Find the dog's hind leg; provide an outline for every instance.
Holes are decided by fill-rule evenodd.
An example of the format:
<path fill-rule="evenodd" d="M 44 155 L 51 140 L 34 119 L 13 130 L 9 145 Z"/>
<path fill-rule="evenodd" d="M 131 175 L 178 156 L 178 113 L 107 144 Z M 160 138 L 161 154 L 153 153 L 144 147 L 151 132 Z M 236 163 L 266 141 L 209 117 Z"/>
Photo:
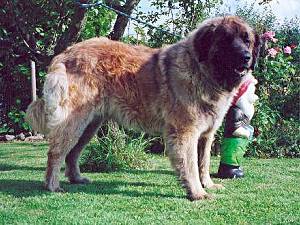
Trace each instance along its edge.
<path fill-rule="evenodd" d="M 47 166 L 45 184 L 45 186 L 48 190 L 57 192 L 62 190 L 59 185 L 59 178 L 60 170 L 62 163 L 65 159 L 66 155 L 73 149 L 78 142 L 88 125 L 93 119 L 93 115 L 87 110 L 83 110 L 81 111 L 73 112 L 66 120 L 50 131 L 49 136 L 49 146 Z"/>
<path fill-rule="evenodd" d="M 81 184 L 90 183 L 89 179 L 80 176 L 80 170 L 78 162 L 79 157 L 84 147 L 91 139 L 95 134 L 102 123 L 102 121 L 101 116 L 95 116 L 94 118 L 89 124 L 86 128 L 76 144 L 67 155 L 65 160 L 66 164 L 65 176 L 67 176 L 71 184 Z"/>
<path fill-rule="evenodd" d="M 166 148 L 169 158 L 173 167 L 178 174 L 179 178 L 187 192 L 187 197 L 192 201 L 201 199 L 210 198 L 210 196 L 205 191 L 202 186 L 199 178 L 199 174 L 197 156 L 197 145 L 199 136 L 197 135 L 198 131 L 190 130 L 190 132 L 182 132 L 177 129 L 173 127 L 169 127 L 167 133 L 165 134 Z"/>
<path fill-rule="evenodd" d="M 200 179 L 202 184 L 204 188 L 213 189 L 224 189 L 223 185 L 219 184 L 214 184 L 214 183 L 211 178 L 209 172 L 210 162 L 211 146 L 214 139 L 214 133 L 216 132 L 211 131 L 210 132 L 202 135 L 199 140 L 198 145 L 198 159 L 199 169 Z"/>

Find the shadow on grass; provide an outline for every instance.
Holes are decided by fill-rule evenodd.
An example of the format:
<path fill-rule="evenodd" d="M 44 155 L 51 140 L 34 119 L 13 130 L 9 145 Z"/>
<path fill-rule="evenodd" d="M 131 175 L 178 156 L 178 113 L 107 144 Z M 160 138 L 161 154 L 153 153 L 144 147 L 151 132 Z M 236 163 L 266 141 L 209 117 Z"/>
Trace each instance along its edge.
<path fill-rule="evenodd" d="M 14 142 L 2 142 L 0 143 L 4 146 L 9 146 L 10 149 L 16 148 L 20 147 L 18 148 L 31 147 L 47 147 L 48 145 L 49 144 L 45 141 L 41 142 L 28 142 L 20 141 L 16 141 Z"/>
<path fill-rule="evenodd" d="M 2 163 L 0 165 L 0 171 L 4 171 L 21 170 L 28 170 L 35 171 L 33 170 L 41 171 L 45 171 L 45 167 L 37 167 L 27 166 L 23 165 L 23 166 L 8 164 Z"/>
<path fill-rule="evenodd" d="M 24 197 L 37 196 L 41 195 L 50 194 L 50 193 L 45 191 L 43 187 L 43 181 L 39 181 L 17 180 L 1 179 L 0 180 L 0 192 L 2 193 L 11 195 L 15 197 Z"/>
<path fill-rule="evenodd" d="M 86 185 L 73 185 L 63 186 L 67 192 L 72 193 L 82 192 L 87 193 L 93 194 L 110 195 L 120 195 L 132 197 L 151 197 L 174 198 L 184 198 L 184 196 L 179 196 L 172 194 L 163 194 L 158 191 L 142 190 L 133 190 L 131 189 L 139 188 L 148 189 L 146 188 L 153 189 L 163 189 L 167 187 L 167 185 L 163 185 L 154 183 L 146 182 L 130 182 L 119 180 L 118 181 L 114 180 L 115 181 L 96 181 Z"/>
<path fill-rule="evenodd" d="M 168 187 L 168 185 L 146 182 L 132 182 L 124 181 L 121 179 L 117 180 L 109 180 L 101 181 L 98 180 L 86 185 L 72 185 L 67 182 L 60 182 L 62 188 L 68 193 L 84 193 L 100 195 L 119 195 L 133 197 L 151 197 L 174 198 L 185 198 L 184 196 L 180 196 L 172 194 L 166 194 L 160 193 L 159 189 L 164 189 Z M 0 193 L 8 194 L 17 197 L 25 197 L 47 195 L 51 195 L 55 194 L 48 191 L 44 189 L 42 181 L 19 180 L 9 179 L 0 179 Z M 130 173 L 139 175 L 152 174 L 173 174 L 173 171 L 163 170 L 126 170 L 121 173 Z M 5 165 L 1 164 L 0 167 L 0 171 L 19 169 L 18 170 L 24 169 L 27 170 L 40 170 L 44 171 L 45 168 L 41 167 L 32 167 L 11 165 L 7 164 Z M 142 188 L 144 190 L 133 190 L 138 188 Z"/>
<path fill-rule="evenodd" d="M 160 174 L 171 175 L 175 175 L 175 172 L 174 172 L 170 170 L 139 170 L 127 169 L 125 170 L 115 171 L 118 172 L 133 174 L 139 175 L 150 174 Z M 44 167 L 35 167 L 23 165 L 22 166 L 10 164 L 2 163 L 0 165 L 0 171 L 22 170 L 30 170 L 35 171 L 33 170 L 40 171 L 44 171 L 47 169 Z M 81 170 L 81 172 L 88 173 L 103 173 L 101 172 L 93 172 L 86 170 Z M 114 173 L 112 172 L 104 172 L 107 173 Z M 62 169 L 63 171 L 63 168 Z"/>
<path fill-rule="evenodd" d="M 72 185 L 66 182 L 61 182 L 61 187 L 68 193 L 84 193 L 88 194 L 111 195 L 120 195 L 132 197 L 152 197 L 175 198 L 184 198 L 184 196 L 178 196 L 171 194 L 163 194 L 155 191 L 140 191 L 132 190 L 133 188 L 142 187 L 157 187 L 161 186 L 163 188 L 164 185 L 159 185 L 154 183 L 140 182 L 113 181 L 112 181 L 97 181 L 90 184 L 82 185 Z M 8 194 L 18 198 L 27 197 L 46 195 L 54 195 L 57 193 L 52 193 L 44 189 L 42 181 L 15 180 L 4 179 L 0 179 L 0 192 L 4 194 Z"/>
<path fill-rule="evenodd" d="M 124 170 L 120 171 L 123 172 L 133 174 L 139 175 L 148 174 L 158 174 L 171 175 L 175 175 L 175 172 L 170 170 L 136 170 L 126 169 L 128 170 Z"/>

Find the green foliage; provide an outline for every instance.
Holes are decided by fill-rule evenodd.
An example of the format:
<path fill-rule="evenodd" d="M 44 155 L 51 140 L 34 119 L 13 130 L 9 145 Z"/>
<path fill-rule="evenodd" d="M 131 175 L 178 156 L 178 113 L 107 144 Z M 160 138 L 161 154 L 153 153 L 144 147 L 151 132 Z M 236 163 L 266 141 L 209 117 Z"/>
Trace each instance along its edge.
<path fill-rule="evenodd" d="M 279 26 L 279 32 L 276 33 L 276 35 L 279 40 L 281 45 L 284 46 L 288 45 L 289 46 L 294 45 L 298 45 L 298 48 L 297 48 L 293 50 L 291 55 L 293 58 L 292 62 L 298 66 L 299 68 L 300 64 L 300 49 L 299 45 L 300 41 L 300 34 L 299 36 L 300 30 L 299 26 L 300 22 L 300 18 L 295 17 L 297 18 L 293 18 L 290 20 L 285 20 L 285 22 Z"/>
<path fill-rule="evenodd" d="M 292 56 L 288 56 L 281 52 L 277 54 L 276 58 L 267 57 L 261 60 L 261 66 L 262 70 L 256 75 L 260 82 L 259 89 L 259 93 L 263 102 L 268 103 L 269 106 L 276 111 L 280 112 L 283 118 L 293 117 L 296 118 L 298 117 L 298 112 L 294 109 L 300 107 L 299 102 L 295 101 L 299 95 L 299 78 L 296 74 L 299 68 L 292 62 Z"/>
<path fill-rule="evenodd" d="M 256 32 L 261 33 L 265 32 L 266 30 L 270 30 L 274 28 L 277 24 L 276 23 L 276 17 L 274 13 L 271 9 L 266 6 L 265 6 L 263 11 L 258 11 L 254 9 L 255 2 L 252 3 L 248 5 L 247 6 L 245 2 L 243 6 L 238 7 L 236 11 L 236 15 L 237 15 L 244 19 L 253 27 Z"/>
<path fill-rule="evenodd" d="M 175 43 L 180 40 L 180 37 L 174 36 L 176 35 L 171 35 L 163 32 L 156 29 L 152 29 L 147 32 L 147 36 L 149 37 L 147 41 L 148 46 L 155 48 L 158 48 L 163 46 L 164 45 L 172 44 Z M 161 29 L 167 30 L 167 26 L 160 26 Z"/>
<path fill-rule="evenodd" d="M 102 36 L 106 36 L 108 33 L 110 29 L 112 21 L 115 19 L 115 14 L 110 11 L 106 10 L 108 9 L 98 8 L 93 8 L 91 9 L 87 12 L 85 26 L 80 36 L 81 40 L 89 39 L 89 38 Z"/>
<path fill-rule="evenodd" d="M 0 130 L 8 132 L 19 133 L 29 128 L 24 121 L 24 112 L 31 101 L 31 89 L 30 60 L 32 59 L 36 62 L 37 78 L 37 95 L 41 96 L 42 89 L 47 67 L 57 45 L 58 41 L 69 28 L 73 17 L 78 6 L 71 0 L 64 1 L 58 0 L 53 1 L 37 0 L 22 1 L 20 0 L 9 1 L 5 0 L 0 3 L 0 115 Z M 109 31 L 114 15 L 101 8 L 95 8 L 88 11 L 86 18 L 86 27 L 82 30 L 80 40 L 101 35 L 106 35 Z"/>
<path fill-rule="evenodd" d="M 264 126 L 260 127 L 261 133 L 257 140 L 251 144 L 252 149 L 256 151 L 251 153 L 261 157 L 267 158 L 265 157 L 295 157 L 300 158 L 300 125 L 299 121 L 295 121 L 294 119 L 287 120 L 281 119 L 276 119 L 269 123 L 268 127 Z M 260 115 L 263 113 L 259 113 L 256 117 L 256 121 L 254 123 L 260 126 L 263 124 L 261 121 L 262 116 Z M 271 124 L 273 126 L 270 128 Z M 257 109 L 262 111 L 261 109 Z"/>
<path fill-rule="evenodd" d="M 18 133 L 28 129 L 28 125 L 24 121 L 24 113 L 31 100 L 30 62 L 30 58 L 36 60 L 38 96 L 41 93 L 42 85 L 45 73 L 48 56 L 52 54 L 55 46 L 55 42 L 65 29 L 67 28 L 70 21 L 68 17 L 74 13 L 74 5 L 73 1 L 51 1 L 37 0 L 23 1 L 15 0 L 13 1 L 2 1 L 0 13 L 0 44 L 1 48 L 0 61 L 0 72 L 1 76 L 0 83 L 0 101 L 1 99 L 0 110 L 1 116 L 0 123 L 0 127 L 7 127 L 10 132 Z"/>
<path fill-rule="evenodd" d="M 276 47 L 273 45 L 276 45 L 279 52 L 274 58 L 268 55 L 264 57 L 260 60 L 260 66 L 255 74 L 259 81 L 257 93 L 260 97 L 257 107 L 257 112 L 253 120 L 253 124 L 259 129 L 261 134 L 258 136 L 257 141 L 254 145 L 257 154 L 263 156 L 287 156 L 300 157 L 300 125 L 299 114 L 300 102 L 299 104 L 300 88 L 299 76 L 300 67 L 292 60 L 294 60 L 292 56 L 282 52 L 283 51 L 280 45 L 285 46 L 286 44 L 279 39 L 278 43 L 269 43 L 269 47 Z"/>
<path fill-rule="evenodd" d="M 167 1 L 159 0 L 154 0 L 150 2 L 152 7 L 156 9 L 152 11 L 147 13 L 138 12 L 138 16 L 143 20 L 151 24 L 154 24 L 160 28 L 176 35 L 170 35 L 156 29 L 148 28 L 150 29 L 145 28 L 146 32 L 147 45 L 154 47 L 161 47 L 162 45 L 175 43 L 182 37 L 186 36 L 191 30 L 195 29 L 198 24 L 209 16 L 211 10 L 221 4 L 222 0 L 189 1 L 179 1 L 171 0 Z"/>
<path fill-rule="evenodd" d="M 13 109 L 8 113 L 9 120 L 10 119 L 13 123 L 15 127 L 16 125 L 17 129 L 28 130 L 30 129 L 30 127 L 27 122 L 26 123 L 24 119 L 25 115 L 25 112 L 23 111 L 21 111 L 15 108 L 11 108 Z"/>
<path fill-rule="evenodd" d="M 84 171 L 90 171 L 94 172 L 99 171 L 113 171 L 118 169 L 139 168 L 145 167 L 147 164 L 147 156 L 145 150 L 149 145 L 149 140 L 145 138 L 145 134 L 139 134 L 134 137 L 133 135 L 129 135 L 124 129 L 116 127 L 112 124 L 107 124 L 107 134 L 100 138 L 94 138 L 91 142 L 86 148 L 81 158 L 80 168 Z"/>
<path fill-rule="evenodd" d="M 54 0 L 56 1 L 35 0 L 25 1 L 15 0 L 13 1 L 4 1 L 4 6 L 1 12 L 1 17 L 2 31 L 4 39 L 10 42 L 12 46 L 19 49 L 19 53 L 26 53 L 26 57 L 30 56 L 32 59 L 41 55 L 52 55 L 57 40 L 63 32 L 67 29 L 70 22 L 71 15 L 74 14 L 74 10 L 75 6 L 74 1 L 70 0 L 64 1 Z M 25 40 L 28 44 L 23 44 Z M 16 49 L 12 49 L 16 53 Z M 12 40 L 16 43 L 11 43 Z M 28 55 L 29 51 L 30 55 Z"/>

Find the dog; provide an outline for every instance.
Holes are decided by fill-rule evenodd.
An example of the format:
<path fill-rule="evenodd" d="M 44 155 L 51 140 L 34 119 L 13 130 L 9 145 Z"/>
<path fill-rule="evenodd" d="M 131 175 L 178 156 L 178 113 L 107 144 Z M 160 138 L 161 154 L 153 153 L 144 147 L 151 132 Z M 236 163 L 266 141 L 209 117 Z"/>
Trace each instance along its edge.
<path fill-rule="evenodd" d="M 226 16 L 206 20 L 194 31 L 184 39 L 175 44 L 159 49 L 153 49 L 143 46 L 133 46 L 103 38 L 94 38 L 75 44 L 53 59 L 49 67 L 43 90 L 43 98 L 31 103 L 27 110 L 26 119 L 31 125 L 34 130 L 46 134 L 49 140 L 49 146 L 45 185 L 48 190 L 56 192 L 62 190 L 59 185 L 59 172 L 64 159 L 66 164 L 65 174 L 71 183 L 81 184 L 90 182 L 87 178 L 81 177 L 78 163 L 78 159 L 82 150 L 96 132 L 100 125 L 109 120 L 115 121 L 123 126 L 145 131 L 151 134 L 161 134 L 164 138 L 166 151 L 173 167 L 186 190 L 187 198 L 193 201 L 210 197 L 204 188 L 220 189 L 224 187 L 219 184 L 214 184 L 209 173 L 211 144 L 214 136 L 231 104 L 233 98 L 242 81 L 250 76 L 258 57 L 260 38 L 249 25 L 241 19 L 235 16 Z"/>

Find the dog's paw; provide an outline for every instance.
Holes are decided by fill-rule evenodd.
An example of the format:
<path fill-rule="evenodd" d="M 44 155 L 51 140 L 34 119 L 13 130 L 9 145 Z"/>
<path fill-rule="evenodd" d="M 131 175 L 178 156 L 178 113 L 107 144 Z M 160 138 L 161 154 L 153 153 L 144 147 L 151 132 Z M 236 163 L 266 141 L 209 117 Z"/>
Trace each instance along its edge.
<path fill-rule="evenodd" d="M 187 198 L 191 201 L 204 200 L 214 199 L 213 198 L 213 196 L 212 195 L 205 192 L 204 193 L 194 194 L 188 194 Z"/>
<path fill-rule="evenodd" d="M 221 184 L 214 184 L 213 182 L 213 184 L 206 186 L 206 188 L 214 190 L 223 190 L 226 188 Z"/>
<path fill-rule="evenodd" d="M 71 184 L 88 184 L 92 182 L 87 178 L 83 177 L 75 177 L 77 178 L 73 178 L 69 180 Z"/>
<path fill-rule="evenodd" d="M 203 187 L 204 188 L 216 190 L 221 190 L 226 188 L 221 184 L 215 184 L 210 177 L 206 177 L 202 179 L 201 178 L 201 183 Z"/>

